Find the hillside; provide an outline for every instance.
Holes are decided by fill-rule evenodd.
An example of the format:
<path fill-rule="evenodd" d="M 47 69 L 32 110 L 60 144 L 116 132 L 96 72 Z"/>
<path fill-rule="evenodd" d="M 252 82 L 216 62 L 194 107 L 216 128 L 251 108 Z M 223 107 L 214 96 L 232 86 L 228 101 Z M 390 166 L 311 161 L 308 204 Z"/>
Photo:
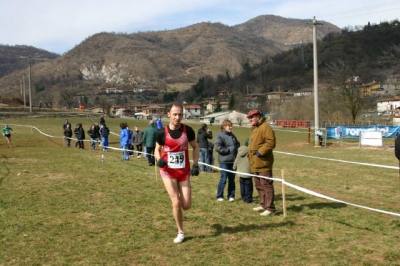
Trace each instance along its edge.
<path fill-rule="evenodd" d="M 305 21 L 280 18 L 275 16 L 261 16 L 240 25 L 231 27 L 218 23 L 201 23 L 174 30 L 153 32 L 141 32 L 133 34 L 98 33 L 88 38 L 68 52 L 52 60 L 45 62 L 36 61 L 32 69 L 32 83 L 35 90 L 33 99 L 37 101 L 43 98 L 55 97 L 63 92 L 93 94 L 106 87 L 118 87 L 122 89 L 129 89 L 135 86 L 143 86 L 163 90 L 182 90 L 189 89 L 200 77 L 207 76 L 215 78 L 222 75 L 234 77 L 240 74 L 246 65 L 257 65 L 266 57 L 270 57 L 288 49 L 285 43 L 291 39 L 281 31 L 299 35 L 310 33 L 301 30 L 305 28 Z M 23 71 L 16 71 L 0 79 L 0 90 L 2 96 L 18 96 L 17 85 Z M 325 36 L 331 30 L 339 32 L 337 27 L 321 30 L 321 36 Z"/>
<path fill-rule="evenodd" d="M 27 68 L 28 62 L 27 62 L 29 55 L 37 58 L 46 59 L 54 59 L 58 57 L 58 54 L 53 53 L 40 49 L 31 46 L 21 45 L 16 46 L 0 45 L 0 78 L 9 74 L 15 71 Z"/>
<path fill-rule="evenodd" d="M 281 50 L 291 50 L 295 44 L 308 43 L 312 43 L 312 25 L 310 20 L 294 19 L 290 19 L 272 15 L 263 15 L 252 19 L 242 24 L 233 27 L 239 31 L 249 33 L 269 40 L 273 40 L 278 43 L 279 43 Z M 318 25 L 317 35 L 317 39 L 321 39 L 329 33 L 340 33 L 340 29 L 331 23 L 322 21 L 322 25 Z"/>

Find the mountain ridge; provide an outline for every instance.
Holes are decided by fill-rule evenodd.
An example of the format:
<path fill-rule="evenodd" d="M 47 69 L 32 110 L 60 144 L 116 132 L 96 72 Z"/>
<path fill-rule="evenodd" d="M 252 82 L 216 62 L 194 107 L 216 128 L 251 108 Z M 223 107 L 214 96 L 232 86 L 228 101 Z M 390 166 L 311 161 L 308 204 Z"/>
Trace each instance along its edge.
<path fill-rule="evenodd" d="M 32 66 L 32 82 L 34 87 L 38 88 L 36 95 L 37 101 L 44 92 L 56 95 L 65 90 L 93 93 L 100 88 L 115 87 L 128 88 L 134 86 L 147 86 L 162 90 L 166 89 L 173 90 L 180 88 L 188 89 L 203 76 L 210 76 L 216 78 L 220 75 L 234 76 L 241 73 L 245 64 L 256 64 L 269 57 L 292 48 L 284 44 L 290 40 L 290 36 L 297 32 L 305 33 L 304 20 L 288 19 L 270 15 L 264 15 L 235 26 L 229 26 L 219 23 L 204 22 L 173 30 L 134 33 L 130 34 L 98 33 L 84 40 L 74 48 L 58 57 Z M 0 78 L 0 92 L 4 95 L 17 95 L 15 87 L 24 70 L 19 70 Z M 326 27 L 319 30 L 321 38 L 332 31 L 340 32 L 339 28 L 331 24 L 330 28 Z M 269 40 L 265 35 L 275 37 Z M 272 26 L 268 29 L 269 22 Z"/>

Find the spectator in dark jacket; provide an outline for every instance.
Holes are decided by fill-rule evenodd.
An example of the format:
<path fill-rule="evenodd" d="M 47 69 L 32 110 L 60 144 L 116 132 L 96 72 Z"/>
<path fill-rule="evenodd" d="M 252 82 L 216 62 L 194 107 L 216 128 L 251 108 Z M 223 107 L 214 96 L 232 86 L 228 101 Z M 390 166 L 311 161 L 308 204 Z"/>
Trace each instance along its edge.
<path fill-rule="evenodd" d="M 69 148 L 70 148 L 71 144 L 70 145 L 72 134 L 72 130 L 70 124 L 67 124 L 65 128 L 63 133 L 65 141 L 66 141 L 66 147 Z"/>
<path fill-rule="evenodd" d="M 97 142 L 98 142 L 98 140 L 100 136 L 100 132 L 96 129 L 96 125 L 94 123 L 89 130 L 87 131 L 89 132 L 87 132 L 91 139 L 91 149 L 94 150 Z"/>
<path fill-rule="evenodd" d="M 79 146 L 80 149 L 84 149 L 84 143 L 85 135 L 85 131 L 84 131 L 81 123 L 78 123 L 74 131 L 76 138 L 76 143 L 75 147 Z"/>
<path fill-rule="evenodd" d="M 136 149 L 138 153 L 137 156 L 137 158 L 141 158 L 142 149 L 143 143 L 143 132 L 140 130 L 139 130 L 137 126 L 135 126 L 132 137 L 132 141 L 134 146 L 136 146 Z"/>
<path fill-rule="evenodd" d="M 100 119 L 99 123 L 101 124 L 99 125 L 105 125 L 105 121 L 104 116 L 101 116 Z"/>
<path fill-rule="evenodd" d="M 219 168 L 233 171 L 233 165 L 238 152 L 238 148 L 240 147 L 240 143 L 232 132 L 232 122 L 229 120 L 224 120 L 221 126 L 221 132 L 217 136 L 215 140 L 215 149 L 218 153 Z M 233 173 L 220 170 L 220 174 L 221 174 L 217 192 L 217 201 L 223 201 L 224 199 L 223 195 L 224 189 L 228 179 L 228 197 L 229 201 L 234 201 L 235 195 L 235 174 Z"/>
<path fill-rule="evenodd" d="M 400 134 L 398 133 L 396 138 L 395 139 L 395 154 L 396 158 L 400 161 Z"/>
<path fill-rule="evenodd" d="M 63 130 L 65 130 L 67 126 L 68 124 L 69 126 L 69 127 L 72 131 L 72 126 L 70 122 L 69 123 L 68 119 L 66 119 L 63 125 Z"/>
<path fill-rule="evenodd" d="M 206 124 L 202 124 L 201 128 L 198 131 L 197 137 L 197 141 L 199 148 L 200 162 L 203 163 L 210 164 L 210 160 L 208 150 L 208 139 L 212 139 L 212 132 L 208 128 Z M 212 172 L 211 167 L 200 164 L 200 167 L 201 171 L 206 172 Z"/>
<path fill-rule="evenodd" d="M 106 124 L 104 124 L 100 126 L 100 133 L 103 149 L 103 151 L 107 151 L 108 149 L 108 141 L 109 131 L 110 133 L 108 126 L 107 128 Z"/>

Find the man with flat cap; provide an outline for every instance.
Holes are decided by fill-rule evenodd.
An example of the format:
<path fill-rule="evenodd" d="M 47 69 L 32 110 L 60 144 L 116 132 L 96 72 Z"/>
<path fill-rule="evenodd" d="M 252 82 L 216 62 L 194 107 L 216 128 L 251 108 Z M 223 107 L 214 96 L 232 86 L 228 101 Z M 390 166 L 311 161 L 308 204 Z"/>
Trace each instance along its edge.
<path fill-rule="evenodd" d="M 252 131 L 250 135 L 250 140 L 248 148 L 249 152 L 248 154 L 251 171 L 251 173 L 260 177 L 254 177 L 255 186 L 260 198 L 260 206 L 253 208 L 254 211 L 263 211 L 259 214 L 262 216 L 268 216 L 275 213 L 276 211 L 274 203 L 274 193 L 273 180 L 267 178 L 273 177 L 272 171 L 274 159 L 273 150 L 276 145 L 276 140 L 274 131 L 271 126 L 267 123 L 265 118 L 259 110 L 252 110 L 246 115 L 252 127 Z"/>

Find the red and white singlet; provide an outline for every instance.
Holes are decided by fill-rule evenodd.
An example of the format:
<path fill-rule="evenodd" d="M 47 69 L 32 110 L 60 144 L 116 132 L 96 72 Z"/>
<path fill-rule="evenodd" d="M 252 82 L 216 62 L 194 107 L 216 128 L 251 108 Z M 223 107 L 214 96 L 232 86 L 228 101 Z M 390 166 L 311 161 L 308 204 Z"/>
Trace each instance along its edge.
<path fill-rule="evenodd" d="M 164 127 L 165 137 L 165 142 L 163 148 L 163 152 L 161 158 L 167 161 L 167 165 L 160 169 L 160 175 L 164 178 L 176 178 L 180 180 L 186 180 L 190 175 L 190 164 L 188 150 L 188 139 L 186 131 L 186 125 L 182 125 L 183 127 L 181 136 L 177 139 L 172 138 L 168 130 L 168 126 Z"/>

